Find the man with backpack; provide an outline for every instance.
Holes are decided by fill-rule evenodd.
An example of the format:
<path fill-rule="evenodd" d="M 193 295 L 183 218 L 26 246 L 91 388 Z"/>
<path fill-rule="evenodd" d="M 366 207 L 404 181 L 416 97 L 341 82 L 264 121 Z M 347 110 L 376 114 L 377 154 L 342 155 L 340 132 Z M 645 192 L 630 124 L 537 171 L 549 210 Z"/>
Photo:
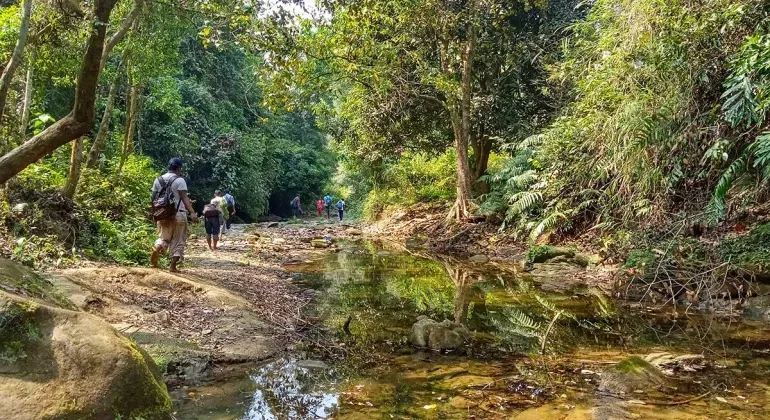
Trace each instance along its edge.
<path fill-rule="evenodd" d="M 328 194 L 323 198 L 324 204 L 324 208 L 326 209 L 327 219 L 330 219 L 330 214 L 332 203 L 332 197 Z"/>
<path fill-rule="evenodd" d="M 197 215 L 187 194 L 188 188 L 185 179 L 181 177 L 182 161 L 178 158 L 171 158 L 168 165 L 168 172 L 158 177 L 154 182 L 152 190 L 152 216 L 158 227 L 158 238 L 155 242 L 151 258 L 152 267 L 157 267 L 160 254 L 167 251 L 170 258 L 170 272 L 179 272 L 177 265 L 184 255 L 184 250 L 188 232 L 188 225 L 187 221 L 188 211 L 193 223 L 197 223 Z"/>
<path fill-rule="evenodd" d="M 226 203 L 227 207 L 227 212 L 228 214 L 225 222 L 225 226 L 226 230 L 231 230 L 231 225 L 232 217 L 236 214 L 235 205 L 235 199 L 229 192 L 224 195 L 224 199 Z"/>
<path fill-rule="evenodd" d="M 343 219 L 345 208 L 345 202 L 341 197 L 340 199 L 337 203 L 337 206 L 339 219 L 340 223 Z"/>
<path fill-rule="evenodd" d="M 291 200 L 290 205 L 292 209 L 292 216 L 296 218 L 302 215 L 300 198 L 297 194 L 293 200 Z"/>

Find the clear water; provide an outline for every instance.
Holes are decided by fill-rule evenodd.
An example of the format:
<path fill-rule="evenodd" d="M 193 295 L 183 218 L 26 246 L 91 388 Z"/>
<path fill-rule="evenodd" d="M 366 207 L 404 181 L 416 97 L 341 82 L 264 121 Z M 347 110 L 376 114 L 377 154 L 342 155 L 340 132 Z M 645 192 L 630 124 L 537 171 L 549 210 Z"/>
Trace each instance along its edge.
<path fill-rule="evenodd" d="M 710 365 L 703 370 L 677 372 L 665 390 L 654 390 L 625 398 L 622 418 L 770 418 L 770 326 L 766 321 L 729 319 L 672 308 L 650 310 L 624 302 L 613 302 L 599 292 L 571 280 L 575 268 L 557 264 L 532 274 L 490 264 L 471 264 L 446 257 L 427 256 L 362 241 L 344 243 L 341 250 L 314 263 L 297 268 L 299 282 L 317 291 L 315 306 L 306 316 L 318 320 L 318 328 L 310 332 L 306 341 L 285 357 L 223 382 L 185 391 L 178 400 L 177 418 L 203 419 L 386 418 L 552 418 L 613 418 L 594 409 L 609 404 L 596 392 L 602 370 L 626 357 L 661 352 L 676 354 L 704 354 Z M 475 334 L 463 351 L 439 353 L 414 349 L 408 342 L 409 329 L 419 315 L 463 323 Z"/>

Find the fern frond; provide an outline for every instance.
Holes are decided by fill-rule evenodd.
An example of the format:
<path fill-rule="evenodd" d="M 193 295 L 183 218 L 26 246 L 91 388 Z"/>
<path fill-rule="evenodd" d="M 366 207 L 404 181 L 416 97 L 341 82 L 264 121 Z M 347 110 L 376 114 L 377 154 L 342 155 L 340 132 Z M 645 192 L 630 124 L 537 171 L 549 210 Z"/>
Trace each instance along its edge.
<path fill-rule="evenodd" d="M 511 205 L 508 214 L 515 215 L 523 213 L 532 208 L 543 201 L 543 193 L 536 191 L 523 191 L 510 196 L 509 202 Z"/>
<path fill-rule="evenodd" d="M 534 183 L 538 180 L 538 175 L 536 171 L 530 169 L 518 175 L 512 177 L 508 180 L 508 184 L 516 187 L 520 189 L 526 188 Z"/>
<path fill-rule="evenodd" d="M 726 197 L 729 190 L 732 185 L 746 170 L 747 159 L 745 155 L 733 161 L 723 173 L 718 182 L 713 195 L 710 206 L 715 213 L 713 217 L 720 218 L 724 215 Z"/>
<path fill-rule="evenodd" d="M 566 220 L 566 215 L 561 212 L 553 212 L 540 221 L 535 228 L 531 231 L 530 236 L 530 240 L 535 241 L 540 237 L 543 233 L 551 231 L 556 228 L 560 220 Z"/>
<path fill-rule="evenodd" d="M 541 296 L 539 295 L 535 295 L 536 300 L 545 308 L 550 311 L 554 313 L 556 313 L 558 310 L 553 302 L 547 300 Z"/>
<path fill-rule="evenodd" d="M 539 331 L 542 327 L 541 323 L 536 321 L 526 314 L 521 311 L 517 309 L 513 308 L 508 311 L 507 316 L 509 320 L 513 323 L 513 325 L 535 333 Z"/>
<path fill-rule="evenodd" d="M 533 135 L 525 139 L 518 145 L 517 149 L 520 150 L 532 149 L 536 148 L 544 143 L 547 139 L 546 134 L 539 134 Z"/>

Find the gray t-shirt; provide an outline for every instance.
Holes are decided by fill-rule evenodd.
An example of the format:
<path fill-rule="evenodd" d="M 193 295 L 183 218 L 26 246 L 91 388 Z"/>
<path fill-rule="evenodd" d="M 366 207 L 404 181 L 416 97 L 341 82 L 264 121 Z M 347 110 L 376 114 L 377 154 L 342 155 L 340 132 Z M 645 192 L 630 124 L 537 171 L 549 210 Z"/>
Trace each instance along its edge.
<path fill-rule="evenodd" d="M 178 210 L 186 217 L 187 210 L 183 203 L 181 203 L 180 191 L 187 191 L 188 189 L 185 179 L 171 172 L 162 175 L 162 177 L 166 183 L 174 179 L 171 185 L 171 190 L 178 205 Z M 158 193 L 159 193 L 162 187 L 157 177 L 154 182 L 152 190 L 153 196 Z"/>

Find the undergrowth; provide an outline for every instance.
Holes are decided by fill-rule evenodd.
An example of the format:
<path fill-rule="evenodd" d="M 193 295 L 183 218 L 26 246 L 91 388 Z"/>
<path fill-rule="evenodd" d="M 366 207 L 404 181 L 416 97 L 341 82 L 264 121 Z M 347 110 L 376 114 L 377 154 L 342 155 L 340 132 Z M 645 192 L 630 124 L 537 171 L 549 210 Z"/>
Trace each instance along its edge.
<path fill-rule="evenodd" d="M 14 180 L 8 184 L 0 211 L 3 228 L 8 234 L 5 246 L 12 259 L 31 266 L 67 266 L 82 258 L 107 260 L 130 265 L 148 263 L 155 229 L 147 217 L 147 203 L 149 199 L 149 187 L 158 173 L 147 158 L 131 156 L 125 164 L 119 176 L 105 176 L 96 170 L 84 170 L 76 195 L 73 200 L 63 197 L 60 192 L 64 184 L 64 168 L 55 158 L 29 167 Z"/>

